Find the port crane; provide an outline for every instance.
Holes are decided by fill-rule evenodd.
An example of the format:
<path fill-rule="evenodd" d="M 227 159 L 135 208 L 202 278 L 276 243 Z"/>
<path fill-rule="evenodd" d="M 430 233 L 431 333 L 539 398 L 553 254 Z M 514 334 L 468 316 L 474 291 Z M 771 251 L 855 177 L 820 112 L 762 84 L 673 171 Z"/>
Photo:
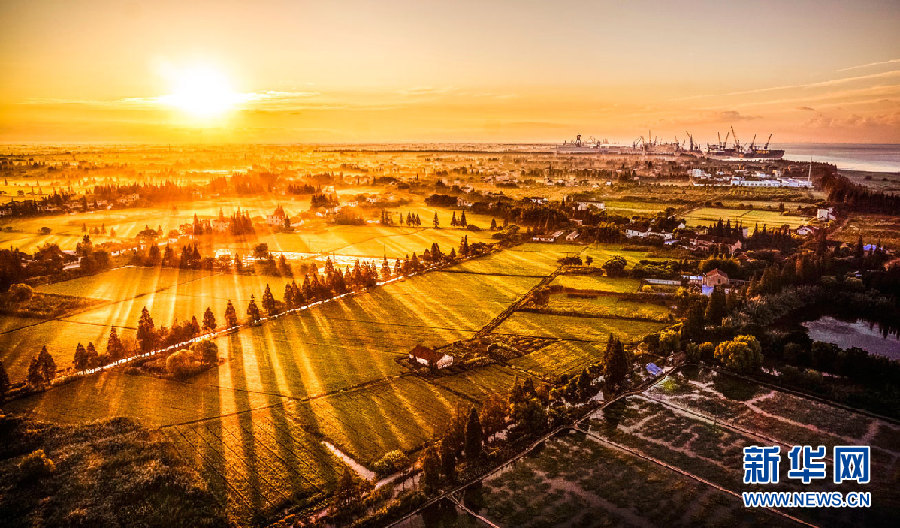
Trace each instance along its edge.
<path fill-rule="evenodd" d="M 763 150 L 768 150 L 768 149 L 773 133 L 770 133 L 770 134 L 763 148 Z"/>
<path fill-rule="evenodd" d="M 740 144 L 732 125 L 731 130 L 731 134 L 733 138 L 735 149 L 739 149 L 740 148 Z M 726 138 L 726 143 L 727 141 L 727 136 Z"/>

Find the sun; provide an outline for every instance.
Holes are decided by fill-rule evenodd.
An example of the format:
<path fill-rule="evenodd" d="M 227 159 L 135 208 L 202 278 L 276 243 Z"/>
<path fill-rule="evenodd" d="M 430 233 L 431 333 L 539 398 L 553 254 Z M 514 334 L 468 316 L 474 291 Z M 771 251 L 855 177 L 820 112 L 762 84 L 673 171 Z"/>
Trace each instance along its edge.
<path fill-rule="evenodd" d="M 233 91 L 227 77 L 215 69 L 207 66 L 194 66 L 176 71 L 170 72 L 169 79 L 172 86 L 172 93 L 161 97 L 160 101 L 167 105 L 177 109 L 194 118 L 205 119 L 220 117 L 233 109 L 241 100 L 241 95 Z"/>

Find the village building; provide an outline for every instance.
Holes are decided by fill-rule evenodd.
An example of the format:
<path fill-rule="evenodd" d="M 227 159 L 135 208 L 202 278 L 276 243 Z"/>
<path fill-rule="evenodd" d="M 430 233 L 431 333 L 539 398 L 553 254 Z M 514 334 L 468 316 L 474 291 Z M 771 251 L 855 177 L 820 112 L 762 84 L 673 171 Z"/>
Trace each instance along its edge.
<path fill-rule="evenodd" d="M 276 209 L 272 215 L 268 215 L 266 219 L 266 223 L 271 226 L 284 226 L 287 216 L 283 208 L 279 205 Z"/>
<path fill-rule="evenodd" d="M 409 354 L 410 361 L 418 363 L 425 366 L 440 369 L 446 368 L 452 365 L 454 360 L 453 356 L 439 352 L 431 348 L 419 344 L 412 349 Z"/>
<path fill-rule="evenodd" d="M 716 268 L 703 275 L 702 286 L 710 287 L 725 286 L 729 284 L 729 276 L 717 268 Z"/>

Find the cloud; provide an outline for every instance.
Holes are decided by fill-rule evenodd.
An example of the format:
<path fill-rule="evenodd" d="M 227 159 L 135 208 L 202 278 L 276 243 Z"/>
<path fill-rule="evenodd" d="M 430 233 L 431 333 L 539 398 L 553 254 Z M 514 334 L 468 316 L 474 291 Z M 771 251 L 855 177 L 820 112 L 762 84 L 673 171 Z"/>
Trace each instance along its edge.
<path fill-rule="evenodd" d="M 891 59 L 891 60 L 875 62 L 854 66 L 849 67 L 836 70 L 836 72 L 840 72 L 866 68 L 883 65 L 889 64 L 900 63 L 900 59 Z"/>
<path fill-rule="evenodd" d="M 731 92 L 718 94 L 709 94 L 692 96 L 675 99 L 676 100 L 687 100 L 718 97 L 740 96 L 754 94 L 793 89 L 804 89 L 828 87 L 865 80 L 887 78 L 900 76 L 900 70 L 893 70 L 889 71 L 866 75 L 840 78 L 804 84 L 786 85 Z"/>
<path fill-rule="evenodd" d="M 742 121 L 760 119 L 762 116 L 754 115 L 746 115 L 734 110 L 722 111 L 712 112 L 711 118 L 715 120 L 726 121 Z"/>
<path fill-rule="evenodd" d="M 796 108 L 799 110 L 806 111 L 813 111 L 814 113 L 815 109 L 814 108 L 807 106 L 801 106 Z"/>

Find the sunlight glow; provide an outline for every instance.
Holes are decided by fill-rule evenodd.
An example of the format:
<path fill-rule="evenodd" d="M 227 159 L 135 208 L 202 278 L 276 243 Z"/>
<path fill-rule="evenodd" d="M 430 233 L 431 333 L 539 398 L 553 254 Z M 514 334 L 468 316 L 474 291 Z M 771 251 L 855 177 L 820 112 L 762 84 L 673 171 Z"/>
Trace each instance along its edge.
<path fill-rule="evenodd" d="M 244 96 L 233 91 L 228 79 L 220 72 L 207 66 L 196 66 L 173 72 L 169 75 L 173 90 L 171 94 L 162 96 L 157 100 L 164 104 L 175 108 L 193 117 L 206 119 L 222 116 L 244 100 Z"/>

